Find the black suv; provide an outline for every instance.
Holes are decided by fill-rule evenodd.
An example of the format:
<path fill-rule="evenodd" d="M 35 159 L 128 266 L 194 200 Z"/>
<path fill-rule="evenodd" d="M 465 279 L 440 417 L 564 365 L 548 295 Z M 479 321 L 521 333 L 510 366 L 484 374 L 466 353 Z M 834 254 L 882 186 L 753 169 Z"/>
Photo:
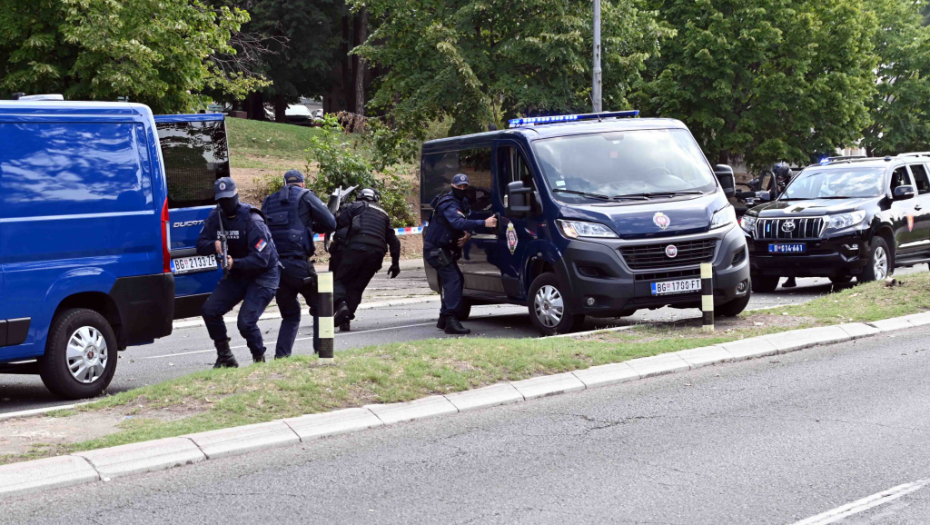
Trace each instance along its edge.
<path fill-rule="evenodd" d="M 854 277 L 861 282 L 882 279 L 891 274 L 895 268 L 925 262 L 930 258 L 930 179 L 927 174 L 930 158 L 903 155 L 894 157 L 843 160 L 825 165 L 810 166 L 794 179 L 778 199 L 751 209 L 740 220 L 749 248 L 753 292 L 773 292 L 781 277 L 828 277 L 835 283 L 847 283 Z"/>

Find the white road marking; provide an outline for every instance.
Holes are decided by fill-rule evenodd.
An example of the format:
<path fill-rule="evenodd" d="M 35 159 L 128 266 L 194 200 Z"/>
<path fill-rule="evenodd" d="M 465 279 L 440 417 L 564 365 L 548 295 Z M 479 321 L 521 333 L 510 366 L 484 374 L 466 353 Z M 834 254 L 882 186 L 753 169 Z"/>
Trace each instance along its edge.
<path fill-rule="evenodd" d="M 920 480 L 912 483 L 903 484 L 867 497 L 837 508 L 798 522 L 791 525 L 826 525 L 835 523 L 847 517 L 890 502 L 921 489 L 930 482 L 930 480 Z"/>
<path fill-rule="evenodd" d="M 89 402 L 59 405 L 36 409 L 32 409 L 14 412 L 9 412 L 0 414 L 0 420 L 19 417 L 24 417 L 43 414 L 60 410 L 68 410 L 87 403 Z"/>

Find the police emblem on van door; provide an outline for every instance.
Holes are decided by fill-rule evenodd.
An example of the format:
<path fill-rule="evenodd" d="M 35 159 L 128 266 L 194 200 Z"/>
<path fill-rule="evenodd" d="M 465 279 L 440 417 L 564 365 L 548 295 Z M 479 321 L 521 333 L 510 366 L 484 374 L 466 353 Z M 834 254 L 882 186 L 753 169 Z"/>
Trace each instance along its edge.
<path fill-rule="evenodd" d="M 517 246 L 518 241 L 516 232 L 512 222 L 509 222 L 507 228 L 506 233 L 507 243 L 511 254 L 514 254 Z"/>
<path fill-rule="evenodd" d="M 658 212 L 654 215 L 653 220 L 654 224 L 660 228 L 660 229 L 665 230 L 669 227 L 670 223 L 670 218 L 661 212 Z"/>

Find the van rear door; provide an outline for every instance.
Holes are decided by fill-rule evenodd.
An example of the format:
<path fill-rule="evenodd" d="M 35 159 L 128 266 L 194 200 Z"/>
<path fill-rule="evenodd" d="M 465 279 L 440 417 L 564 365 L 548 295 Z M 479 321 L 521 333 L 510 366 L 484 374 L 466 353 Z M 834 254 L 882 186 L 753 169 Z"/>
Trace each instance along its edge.
<path fill-rule="evenodd" d="M 170 248 L 176 288 L 175 319 L 199 316 L 202 305 L 223 275 L 213 257 L 204 257 L 196 255 L 196 241 L 202 229 L 204 221 L 215 206 L 214 195 L 214 180 L 230 176 L 229 152 L 223 114 L 191 114 L 187 115 L 165 115 L 155 116 L 166 171 L 170 226 Z"/>

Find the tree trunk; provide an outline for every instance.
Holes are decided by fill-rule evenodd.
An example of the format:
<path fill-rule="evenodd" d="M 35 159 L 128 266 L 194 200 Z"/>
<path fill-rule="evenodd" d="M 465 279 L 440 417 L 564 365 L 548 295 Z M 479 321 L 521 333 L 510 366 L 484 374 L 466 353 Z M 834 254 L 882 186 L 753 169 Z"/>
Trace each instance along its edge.
<path fill-rule="evenodd" d="M 285 96 L 282 94 L 276 94 L 274 99 L 275 117 L 275 121 L 279 123 L 287 123 L 286 110 L 288 105 Z"/>
<path fill-rule="evenodd" d="M 249 95 L 248 100 L 248 118 L 252 120 L 266 120 L 264 109 L 264 105 L 263 94 L 260 92 L 254 92 Z"/>
<path fill-rule="evenodd" d="M 353 78 L 352 61 L 349 55 L 349 48 L 351 36 L 350 31 L 350 14 L 347 12 L 342 19 L 342 75 L 343 79 L 342 86 L 342 93 L 345 104 L 345 109 L 351 112 L 355 111 L 354 105 L 355 101 L 353 96 Z"/>
<path fill-rule="evenodd" d="M 365 114 L 365 64 L 363 59 L 357 55 L 353 55 L 354 84 L 355 112 L 361 115 Z M 354 48 L 361 45 L 367 40 L 367 9 L 362 7 L 355 18 L 354 35 Z"/>

